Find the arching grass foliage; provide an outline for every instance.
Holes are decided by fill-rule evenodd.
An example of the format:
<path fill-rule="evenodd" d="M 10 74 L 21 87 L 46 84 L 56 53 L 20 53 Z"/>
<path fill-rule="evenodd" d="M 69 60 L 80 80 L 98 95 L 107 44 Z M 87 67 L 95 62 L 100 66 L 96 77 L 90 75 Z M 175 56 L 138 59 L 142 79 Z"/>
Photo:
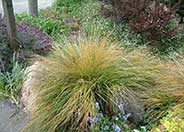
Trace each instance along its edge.
<path fill-rule="evenodd" d="M 145 49 L 139 50 L 139 53 L 136 51 L 129 52 L 121 48 L 119 45 L 110 43 L 105 39 L 101 41 L 86 40 L 68 43 L 66 45 L 58 46 L 49 57 L 39 58 L 40 63 L 46 68 L 37 73 L 44 75 L 44 78 L 40 78 L 39 82 L 39 86 L 34 89 L 34 92 L 38 94 L 35 104 L 35 107 L 31 115 L 29 122 L 23 131 L 45 132 L 65 131 L 82 131 L 88 129 L 87 118 L 89 117 L 94 117 L 96 113 L 95 104 L 98 101 L 105 114 L 111 114 L 117 110 L 117 104 L 124 101 L 133 102 L 136 95 L 137 91 L 141 91 L 154 86 L 154 72 L 158 71 L 160 67 L 159 61 L 145 53 Z"/>

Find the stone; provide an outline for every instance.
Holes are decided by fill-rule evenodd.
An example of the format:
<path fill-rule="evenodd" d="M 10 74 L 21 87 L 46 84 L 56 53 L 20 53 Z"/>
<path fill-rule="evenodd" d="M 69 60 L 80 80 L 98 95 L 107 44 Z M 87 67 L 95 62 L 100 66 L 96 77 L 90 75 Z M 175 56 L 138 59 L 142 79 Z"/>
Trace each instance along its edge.
<path fill-rule="evenodd" d="M 27 77 L 26 78 L 25 82 L 23 83 L 22 92 L 21 103 L 22 103 L 24 107 L 24 111 L 27 113 L 31 113 L 33 111 L 34 107 L 34 103 L 36 99 L 37 95 L 38 94 L 34 92 L 34 90 L 38 85 L 38 81 L 41 77 L 36 73 L 39 73 L 40 70 L 45 70 L 44 66 L 40 63 L 39 62 L 35 62 L 32 66 L 29 66 L 26 70 Z"/>
<path fill-rule="evenodd" d="M 135 95 L 136 96 L 129 96 L 123 95 L 127 97 L 125 99 L 124 97 L 121 101 L 117 99 L 116 100 L 115 102 L 118 104 L 118 108 L 121 104 L 124 110 L 124 112 L 126 115 L 130 114 L 130 117 L 129 115 L 128 120 L 129 122 L 135 124 L 133 125 L 138 125 L 140 123 L 144 120 L 145 109 L 144 105 L 145 107 L 145 102 L 139 97 Z M 141 91 L 137 90 L 135 91 L 139 92 Z"/>
<path fill-rule="evenodd" d="M 131 114 L 129 118 L 128 119 L 131 123 L 138 124 L 142 121 L 143 121 L 144 117 L 144 112 L 145 114 L 144 107 L 143 103 L 139 102 L 131 104 L 126 104 L 125 107 L 125 113 L 128 113 L 126 114 L 130 113 Z"/>

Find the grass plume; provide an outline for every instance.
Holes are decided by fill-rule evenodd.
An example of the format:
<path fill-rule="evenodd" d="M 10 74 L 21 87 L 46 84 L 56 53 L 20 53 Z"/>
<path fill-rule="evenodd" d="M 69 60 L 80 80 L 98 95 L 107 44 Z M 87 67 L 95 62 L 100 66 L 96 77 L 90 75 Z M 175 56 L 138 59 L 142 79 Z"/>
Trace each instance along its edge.
<path fill-rule="evenodd" d="M 35 104 L 35 108 L 31 114 L 30 120 L 23 131 L 46 132 L 44 131 L 53 132 L 59 129 L 59 131 L 77 131 L 86 130 L 88 126 L 87 121 L 86 122 L 88 116 L 94 117 L 96 111 L 95 104 L 96 101 L 100 103 L 101 107 L 107 107 L 103 104 L 107 104 L 113 108 L 117 105 L 117 102 L 121 102 L 124 100 L 133 101 L 136 92 L 152 87 L 154 84 L 153 74 L 159 70 L 159 61 L 145 53 L 144 50 L 128 52 L 120 47 L 119 45 L 110 43 L 105 39 L 101 41 L 90 40 L 84 41 L 72 42 L 61 46 L 57 46 L 50 57 L 39 58 L 41 64 L 46 68 L 37 74 L 45 75 L 44 78 L 40 78 L 39 86 L 33 90 L 38 94 Z"/>
<path fill-rule="evenodd" d="M 156 79 L 157 83 L 158 82 L 156 87 L 148 92 L 147 95 L 146 103 L 148 108 L 147 112 L 149 113 L 149 117 L 147 120 L 147 122 L 153 122 L 157 121 L 167 114 L 169 110 L 174 109 L 183 109 L 184 107 L 184 62 L 182 57 L 180 58 L 175 58 L 167 59 L 167 62 L 162 66 L 164 66 L 158 75 Z"/>

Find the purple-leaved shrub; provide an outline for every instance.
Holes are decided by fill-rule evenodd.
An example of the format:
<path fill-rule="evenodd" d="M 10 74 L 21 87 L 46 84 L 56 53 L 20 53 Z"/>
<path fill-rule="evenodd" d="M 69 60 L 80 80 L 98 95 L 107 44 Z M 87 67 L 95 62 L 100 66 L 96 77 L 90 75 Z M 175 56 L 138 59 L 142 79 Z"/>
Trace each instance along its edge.
<path fill-rule="evenodd" d="M 154 45 L 156 47 L 160 46 L 162 44 L 163 40 L 173 39 L 177 36 L 178 32 L 178 18 L 176 14 L 176 7 L 166 5 L 161 2 L 161 0 L 154 0 L 156 1 L 148 0 L 111 0 L 112 9 L 111 13 L 112 14 L 108 16 L 113 16 L 113 18 L 116 22 L 123 23 L 121 22 L 126 22 L 131 30 L 137 33 L 141 33 L 143 35 L 149 40 L 150 44 Z M 104 8 L 107 10 L 109 9 Z M 166 45 L 166 43 L 163 44 Z"/>
<path fill-rule="evenodd" d="M 25 23 L 21 23 L 17 24 L 17 41 L 19 44 L 19 48 L 18 52 L 19 56 L 19 60 L 22 61 L 34 54 L 45 55 L 49 52 L 52 46 L 52 40 L 48 37 L 49 36 L 45 33 L 39 28 L 33 25 Z M 2 14 L 0 14 L 0 71 L 4 70 L 2 69 L 7 69 L 8 65 L 9 64 L 10 64 L 12 59 L 11 59 L 13 54 L 12 53 L 9 48 L 8 43 L 7 27 L 3 19 Z"/>

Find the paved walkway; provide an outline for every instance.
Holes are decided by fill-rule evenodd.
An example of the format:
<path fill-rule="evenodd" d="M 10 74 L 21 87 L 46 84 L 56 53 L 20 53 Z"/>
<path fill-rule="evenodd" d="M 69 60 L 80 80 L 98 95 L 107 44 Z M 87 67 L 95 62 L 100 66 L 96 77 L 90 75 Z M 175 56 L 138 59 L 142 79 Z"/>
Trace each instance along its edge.
<path fill-rule="evenodd" d="M 23 127 L 25 125 L 26 119 L 27 118 L 25 113 L 21 110 L 16 107 L 15 105 L 11 104 L 9 100 L 0 100 L 0 132 L 20 132 L 20 131 Z"/>
<path fill-rule="evenodd" d="M 15 13 L 26 12 L 28 11 L 28 0 L 13 0 L 14 10 Z M 39 9 L 40 8 L 45 8 L 51 6 L 54 1 L 55 0 L 38 0 Z M 2 0 L 0 0 L 0 13 L 3 13 Z"/>

